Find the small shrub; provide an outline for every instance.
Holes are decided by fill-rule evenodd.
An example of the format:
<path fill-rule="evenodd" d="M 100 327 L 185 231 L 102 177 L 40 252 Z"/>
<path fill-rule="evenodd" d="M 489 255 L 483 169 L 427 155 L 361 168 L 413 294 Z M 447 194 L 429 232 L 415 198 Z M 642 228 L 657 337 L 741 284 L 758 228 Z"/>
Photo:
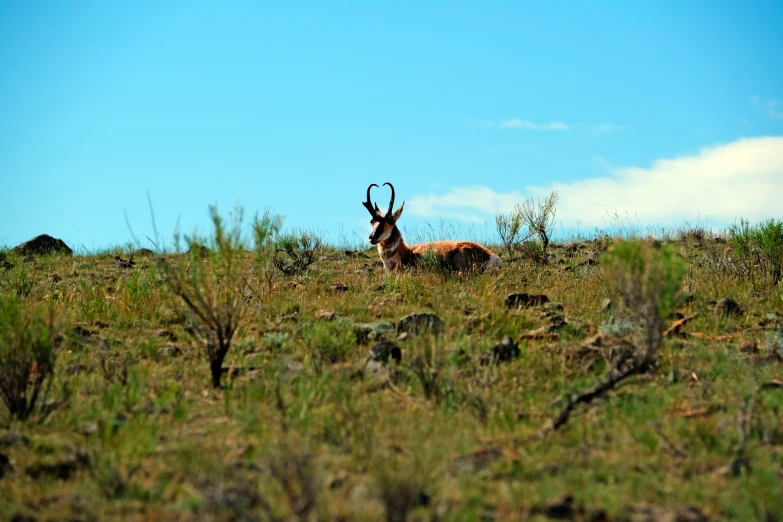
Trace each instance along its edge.
<path fill-rule="evenodd" d="M 310 353 L 318 367 L 322 364 L 331 364 L 343 361 L 347 359 L 351 347 L 355 345 L 356 336 L 352 329 L 344 326 L 338 323 L 315 323 L 305 328 L 302 333 L 303 339 L 308 346 Z"/>
<path fill-rule="evenodd" d="M 264 340 L 267 346 L 274 350 L 279 350 L 283 345 L 285 341 L 289 339 L 289 334 L 284 332 L 268 332 L 263 334 Z"/>
<path fill-rule="evenodd" d="M 4 293 L 18 297 L 23 298 L 27 297 L 31 292 L 34 286 L 34 282 L 26 266 L 23 264 L 16 266 L 11 265 L 6 269 L 0 271 L 0 289 Z"/>
<path fill-rule="evenodd" d="M 0 396 L 11 417 L 25 420 L 44 402 L 52 383 L 57 352 L 54 343 L 54 318 L 51 309 L 48 313 L 41 309 L 23 310 L 17 297 L 5 298 L 0 297 Z"/>
<path fill-rule="evenodd" d="M 252 225 L 255 244 L 255 268 L 260 272 L 260 276 L 266 283 L 266 296 L 271 297 L 273 288 L 274 264 L 276 246 L 275 239 L 278 235 L 282 227 L 283 219 L 281 216 L 273 214 L 267 208 L 262 216 L 256 214 Z"/>
<path fill-rule="evenodd" d="M 426 442 L 419 439 L 418 443 L 411 444 L 402 452 L 391 451 L 378 441 L 370 442 L 375 445 L 369 464 L 369 471 L 373 479 L 378 497 L 384 509 L 384 521 L 389 522 L 404 522 L 410 520 L 428 519 L 421 511 L 431 505 L 431 497 L 428 491 L 434 489 L 438 483 L 438 471 L 443 466 L 438 452 L 426 446 Z M 441 519 L 433 514 L 433 519 Z M 418 428 L 413 426 L 414 433 Z M 420 437 L 424 434 L 416 434 Z"/>
<path fill-rule="evenodd" d="M 556 205 L 559 197 L 557 191 L 552 191 L 546 198 L 533 201 L 532 198 L 525 201 L 521 206 L 517 205 L 516 210 L 520 215 L 522 220 L 528 227 L 531 233 L 537 235 L 541 244 L 542 252 L 540 262 L 547 263 L 547 249 L 552 236 L 556 211 Z"/>
<path fill-rule="evenodd" d="M 154 288 L 154 282 L 152 276 L 153 272 L 149 272 L 145 275 L 140 269 L 134 269 L 126 283 L 127 301 L 133 306 L 141 306 L 148 302 L 151 294 Z"/>
<path fill-rule="evenodd" d="M 709 238 L 709 233 L 704 228 L 697 226 L 689 226 L 687 225 L 679 231 L 679 241 L 686 243 L 691 243 L 697 246 L 703 246 L 705 239 Z"/>
<path fill-rule="evenodd" d="M 322 247 L 322 242 L 321 238 L 307 231 L 303 231 L 298 234 L 289 234 L 280 237 L 277 241 L 273 259 L 274 265 L 284 274 L 288 276 L 302 274 L 317 260 L 321 253 Z"/>
<path fill-rule="evenodd" d="M 247 301 L 242 291 L 247 283 L 244 259 L 246 246 L 241 235 L 242 210 L 237 207 L 230 229 L 225 226 L 215 207 L 211 205 L 210 214 L 214 227 L 208 250 L 192 249 L 178 265 L 162 260 L 161 265 L 165 280 L 172 293 L 178 297 L 187 312 L 191 315 L 194 333 L 203 343 L 209 362 L 213 388 L 221 387 L 222 364 L 231 347 L 231 343 L 247 310 Z M 192 244 L 196 238 L 189 238 L 187 244 Z M 180 239 L 175 236 L 178 249 Z"/>
<path fill-rule="evenodd" d="M 282 227 L 283 220 L 282 216 L 274 214 L 267 208 L 262 216 L 259 217 L 258 213 L 254 218 L 253 227 L 254 238 L 256 243 L 256 260 L 259 261 L 270 253 L 270 249 L 274 246 L 274 239 L 279 233 Z"/>
<path fill-rule="evenodd" d="M 515 250 L 521 242 L 525 241 L 531 237 L 533 233 L 528 229 L 527 237 L 521 238 L 522 227 L 525 223 L 519 206 L 516 206 L 512 211 L 506 214 L 498 212 L 495 217 L 496 226 L 496 230 L 503 246 L 509 257 L 509 260 L 513 262 Z"/>
<path fill-rule="evenodd" d="M 409 512 L 419 505 L 424 503 L 423 498 L 423 486 L 413 477 L 403 474 L 396 474 L 384 469 L 375 472 L 375 479 L 379 493 L 380 499 L 383 505 L 386 522 L 404 522 L 409 520 Z"/>
<path fill-rule="evenodd" d="M 99 362 L 103 377 L 105 381 L 110 384 L 118 383 L 122 386 L 125 386 L 128 382 L 128 368 L 131 361 L 129 355 L 122 359 L 103 355 L 99 357 Z"/>
<path fill-rule="evenodd" d="M 740 219 L 739 223 L 733 224 L 729 229 L 730 242 L 733 249 L 733 255 L 731 261 L 727 266 L 730 271 L 740 278 L 750 279 L 756 289 L 776 286 L 783 277 L 783 221 L 777 221 L 773 219 L 751 226 L 748 220 Z"/>
<path fill-rule="evenodd" d="M 437 349 L 434 343 L 431 346 L 422 348 L 413 353 L 409 363 L 403 367 L 418 380 L 421 386 L 425 399 L 433 401 L 435 405 L 440 405 L 443 401 L 452 391 L 449 386 L 445 381 L 443 373 L 446 360 L 446 355 L 441 351 Z"/>
<path fill-rule="evenodd" d="M 647 248 L 641 242 L 633 240 L 623 240 L 609 247 L 602 260 L 608 270 L 608 279 L 630 314 L 630 319 L 643 325 L 640 352 L 637 356 L 638 363 L 647 367 L 657 358 L 657 354 L 663 340 L 663 320 L 673 310 L 676 300 L 676 295 L 682 283 L 687 268 L 685 263 L 669 246 L 662 246 L 658 249 Z"/>
<path fill-rule="evenodd" d="M 542 264 L 546 263 L 546 258 L 542 243 L 536 240 L 532 240 L 530 241 L 526 241 L 518 245 L 517 244 L 517 249 L 522 259 L 526 259 L 538 264 Z"/>
<path fill-rule="evenodd" d="M 158 429 L 156 423 L 145 416 L 135 416 L 128 419 L 127 424 L 105 423 L 91 439 L 88 450 L 89 460 L 88 472 L 93 481 L 106 498 L 113 499 L 129 492 L 133 484 L 133 477 L 142 470 L 144 461 L 155 449 L 158 439 Z"/>

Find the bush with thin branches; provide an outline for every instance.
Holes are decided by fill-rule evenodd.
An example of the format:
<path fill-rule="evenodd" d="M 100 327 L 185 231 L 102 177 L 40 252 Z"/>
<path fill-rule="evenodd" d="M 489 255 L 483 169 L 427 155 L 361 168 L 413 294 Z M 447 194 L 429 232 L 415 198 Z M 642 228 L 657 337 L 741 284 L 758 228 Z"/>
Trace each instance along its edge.
<path fill-rule="evenodd" d="M 25 420 L 44 402 L 53 381 L 57 354 L 54 340 L 55 336 L 54 314 L 51 308 L 47 311 L 41 308 L 24 309 L 17 297 L 0 298 L 0 396 L 11 418 Z"/>
<path fill-rule="evenodd" d="M 255 264 L 254 268 L 258 273 L 259 277 L 266 283 L 266 298 L 271 297 L 273 289 L 273 283 L 275 266 L 274 262 L 276 247 L 276 240 L 282 227 L 283 221 L 283 217 L 272 213 L 270 209 L 266 209 L 262 216 L 256 214 L 252 226 L 255 243 Z"/>
<path fill-rule="evenodd" d="M 636 240 L 622 240 L 610 246 L 604 255 L 601 264 L 606 266 L 606 277 L 613 291 L 619 295 L 632 321 L 643 326 L 640 330 L 642 337 L 637 343 L 636 363 L 641 367 L 649 367 L 656 359 L 663 340 L 664 320 L 674 308 L 676 301 L 676 295 L 680 288 L 687 269 L 685 261 L 677 255 L 674 249 L 664 245 L 657 249 L 651 248 Z"/>
<path fill-rule="evenodd" d="M 299 275 L 303 273 L 317 260 L 321 253 L 322 249 L 322 242 L 321 238 L 311 232 L 305 231 L 284 235 L 278 238 L 273 260 L 276 267 L 283 273 L 288 276 Z"/>
<path fill-rule="evenodd" d="M 522 232 L 522 228 L 525 223 L 521 214 L 519 204 L 511 212 L 507 213 L 498 212 L 495 217 L 496 229 L 498 235 L 510 261 L 514 261 L 514 252 L 520 243 L 528 239 L 533 235 L 529 228 L 526 237 L 521 238 Z"/>
<path fill-rule="evenodd" d="M 207 241 L 208 249 L 193 249 L 176 261 L 162 260 L 161 265 L 167 285 L 180 304 L 193 319 L 193 332 L 202 343 L 209 361 L 212 385 L 216 388 L 221 388 L 222 364 L 230 349 L 232 341 L 246 312 L 248 306 L 247 299 L 243 291 L 247 284 L 247 264 L 243 261 L 248 246 L 242 237 L 243 210 L 235 207 L 230 227 L 226 226 L 216 207 L 210 206 L 210 215 L 214 228 L 213 235 Z M 186 238 L 186 244 L 198 243 L 204 244 L 204 239 Z M 174 238 L 178 252 L 180 243 L 178 235 Z"/>
<path fill-rule="evenodd" d="M 534 200 L 530 198 L 515 207 L 515 213 L 518 213 L 522 221 L 528 228 L 531 235 L 535 234 L 541 243 L 542 250 L 540 258 L 540 262 L 547 263 L 547 248 L 551 240 L 554 227 L 556 212 L 556 207 L 559 197 L 557 191 L 552 191 L 547 197 Z"/>

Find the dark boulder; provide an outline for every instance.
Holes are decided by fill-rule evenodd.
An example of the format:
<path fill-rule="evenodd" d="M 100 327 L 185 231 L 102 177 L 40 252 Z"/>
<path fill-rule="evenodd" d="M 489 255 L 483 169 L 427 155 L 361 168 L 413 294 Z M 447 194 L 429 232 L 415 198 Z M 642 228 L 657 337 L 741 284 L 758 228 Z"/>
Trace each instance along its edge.
<path fill-rule="evenodd" d="M 44 255 L 48 254 L 59 253 L 67 255 L 73 255 L 73 250 L 64 243 L 61 239 L 54 238 L 46 234 L 42 234 L 30 240 L 19 245 L 12 249 L 12 253 L 24 256 Z"/>
<path fill-rule="evenodd" d="M 549 302 L 549 298 L 543 294 L 532 295 L 527 293 L 512 293 L 507 296 L 505 300 L 505 304 L 507 308 L 524 308 L 536 306 L 540 306 Z"/>

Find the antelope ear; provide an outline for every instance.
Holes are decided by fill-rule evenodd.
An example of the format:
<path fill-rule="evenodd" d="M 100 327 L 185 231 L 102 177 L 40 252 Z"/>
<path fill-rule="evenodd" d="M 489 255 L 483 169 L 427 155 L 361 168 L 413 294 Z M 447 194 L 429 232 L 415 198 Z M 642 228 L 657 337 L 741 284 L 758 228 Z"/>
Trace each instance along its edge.
<path fill-rule="evenodd" d="M 377 207 L 377 203 L 376 202 L 374 206 L 376 213 L 381 214 L 381 212 L 378 206 Z"/>
<path fill-rule="evenodd" d="M 398 209 L 394 212 L 392 216 L 394 221 L 396 222 L 400 217 L 403 211 L 404 203 L 405 202 L 403 202 Z"/>

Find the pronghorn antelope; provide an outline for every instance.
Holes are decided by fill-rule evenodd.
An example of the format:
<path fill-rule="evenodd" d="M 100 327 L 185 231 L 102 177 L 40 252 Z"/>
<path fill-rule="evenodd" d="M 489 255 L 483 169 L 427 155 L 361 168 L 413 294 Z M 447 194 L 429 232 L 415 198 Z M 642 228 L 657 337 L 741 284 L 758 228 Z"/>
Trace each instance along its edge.
<path fill-rule="evenodd" d="M 372 215 L 371 224 L 373 228 L 369 238 L 370 243 L 377 246 L 385 270 L 393 270 L 402 266 L 411 266 L 416 264 L 424 253 L 431 250 L 441 266 L 458 271 L 480 267 L 484 270 L 501 265 L 501 259 L 487 248 L 475 242 L 461 241 L 440 241 L 425 243 L 409 246 L 404 241 L 396 224 L 403 212 L 404 202 L 392 213 L 395 196 L 394 188 L 389 182 L 383 184 L 391 187 L 391 200 L 387 211 L 384 215 L 378 207 L 371 202 L 370 193 L 372 187 L 379 187 L 374 183 L 368 187 L 366 200 L 363 204 Z"/>

